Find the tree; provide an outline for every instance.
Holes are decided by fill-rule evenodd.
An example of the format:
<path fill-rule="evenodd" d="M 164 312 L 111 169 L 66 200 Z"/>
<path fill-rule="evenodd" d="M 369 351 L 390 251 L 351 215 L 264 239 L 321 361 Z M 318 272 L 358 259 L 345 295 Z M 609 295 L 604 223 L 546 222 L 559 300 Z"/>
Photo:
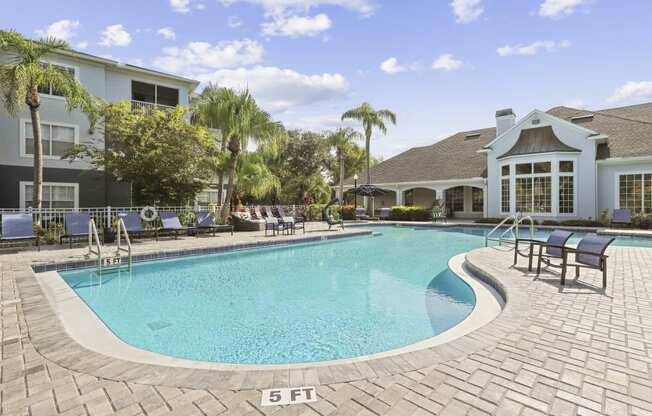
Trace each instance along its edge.
<path fill-rule="evenodd" d="M 265 198 L 280 191 L 281 187 L 280 180 L 274 175 L 265 162 L 262 155 L 257 152 L 243 152 L 238 168 L 236 187 L 236 196 L 240 200 L 250 197 L 256 200 L 260 200 Z"/>
<path fill-rule="evenodd" d="M 337 163 L 339 167 L 339 196 L 343 204 L 344 196 L 345 161 L 345 154 L 350 147 L 354 145 L 354 141 L 361 138 L 361 134 L 352 128 L 340 128 L 328 136 L 328 142 L 336 151 Z"/>
<path fill-rule="evenodd" d="M 365 136 L 365 147 L 367 162 L 366 170 L 367 178 L 367 184 L 371 184 L 371 176 L 370 171 L 371 165 L 370 145 L 373 128 L 377 128 L 382 134 L 386 134 L 387 130 L 385 122 L 389 121 L 396 126 L 396 114 L 387 109 L 375 110 L 369 103 L 365 102 L 359 106 L 344 113 L 341 118 L 343 121 L 348 119 L 362 122 Z"/>
<path fill-rule="evenodd" d="M 10 57 L 9 62 L 0 66 L 0 92 L 5 110 L 11 117 L 15 117 L 22 109 L 24 104 L 29 107 L 32 125 L 34 142 L 34 171 L 32 205 L 36 209 L 40 209 L 42 204 L 43 161 L 42 138 L 39 109 L 41 102 L 39 88 L 47 87 L 52 89 L 65 98 L 67 110 L 79 109 L 88 114 L 92 129 L 95 122 L 95 99 L 86 91 L 73 74 L 52 65 L 42 62 L 46 56 L 57 52 L 69 50 L 68 43 L 51 37 L 38 40 L 27 39 L 13 30 L 8 31 L 0 30 L 0 51 L 7 52 Z"/>
<path fill-rule="evenodd" d="M 129 102 L 125 101 L 120 103 L 107 105 L 102 112 L 102 121 L 106 138 L 110 141 L 110 146 L 84 145 L 75 146 L 68 155 L 68 159 L 88 157 L 96 168 L 103 168 L 112 173 L 121 182 L 131 183 L 135 202 L 143 205 L 157 202 L 161 204 L 182 205 L 190 203 L 212 178 L 219 161 L 219 148 L 205 127 L 190 124 L 186 117 L 187 110 L 181 107 L 169 110 L 133 111 Z"/>
<path fill-rule="evenodd" d="M 203 123 L 211 123 L 212 127 L 217 128 L 221 131 L 226 144 L 226 148 L 229 152 L 229 157 L 227 165 L 228 183 L 226 198 L 227 202 L 222 210 L 223 221 L 227 219 L 231 211 L 230 203 L 234 194 L 238 161 L 243 149 L 247 148 L 248 140 L 263 142 L 278 134 L 283 134 L 284 128 L 278 123 L 274 122 L 269 114 L 261 109 L 248 91 L 237 92 L 227 88 L 213 88 L 209 99 L 201 100 L 194 113 L 196 118 L 202 120 Z"/>

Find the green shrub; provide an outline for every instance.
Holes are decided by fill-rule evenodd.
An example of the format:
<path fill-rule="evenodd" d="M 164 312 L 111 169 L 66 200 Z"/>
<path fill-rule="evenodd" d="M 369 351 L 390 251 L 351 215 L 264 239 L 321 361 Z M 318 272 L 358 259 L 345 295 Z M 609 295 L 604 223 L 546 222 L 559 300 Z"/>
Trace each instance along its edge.
<path fill-rule="evenodd" d="M 474 221 L 475 223 L 486 224 L 498 224 L 504 220 L 504 218 L 481 218 Z M 510 220 L 506 222 L 506 224 L 510 224 L 514 222 L 511 218 Z"/>
<path fill-rule="evenodd" d="M 327 204 L 313 204 L 308 206 L 305 212 L 307 222 L 308 221 L 324 221 L 323 215 L 323 211 Z M 330 212 L 333 216 L 335 220 L 340 218 L 340 205 L 330 205 Z"/>
<path fill-rule="evenodd" d="M 421 206 L 415 206 L 411 207 L 403 206 L 395 206 L 390 208 L 390 214 L 389 218 L 392 220 L 401 221 L 428 221 L 432 220 L 432 214 L 431 210 L 425 207 Z"/>
<path fill-rule="evenodd" d="M 354 220 L 356 219 L 355 212 L 355 207 L 352 205 L 345 205 L 347 206 L 342 206 L 341 211 L 341 213 L 342 219 L 347 220 Z"/>
<path fill-rule="evenodd" d="M 648 229 L 652 228 L 652 216 L 644 214 L 637 214 L 632 217 L 632 226 L 633 228 L 644 229 Z"/>
<path fill-rule="evenodd" d="M 541 220 L 541 225 L 548 226 L 556 226 L 560 225 L 559 221 L 553 220 L 543 220 L 542 222 Z"/>
<path fill-rule="evenodd" d="M 561 221 L 558 225 L 566 226 L 589 227 L 602 227 L 602 226 L 601 222 L 592 220 L 580 219 L 574 219 L 570 220 Z"/>

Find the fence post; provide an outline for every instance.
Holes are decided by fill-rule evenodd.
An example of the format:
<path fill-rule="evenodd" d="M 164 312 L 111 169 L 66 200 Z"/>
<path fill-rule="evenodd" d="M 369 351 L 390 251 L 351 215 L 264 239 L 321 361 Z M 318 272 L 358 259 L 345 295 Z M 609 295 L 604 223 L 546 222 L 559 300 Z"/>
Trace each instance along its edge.
<path fill-rule="evenodd" d="M 105 229 L 107 228 L 111 228 L 112 221 L 111 206 L 107 206 L 106 209 L 106 223 L 104 227 Z"/>

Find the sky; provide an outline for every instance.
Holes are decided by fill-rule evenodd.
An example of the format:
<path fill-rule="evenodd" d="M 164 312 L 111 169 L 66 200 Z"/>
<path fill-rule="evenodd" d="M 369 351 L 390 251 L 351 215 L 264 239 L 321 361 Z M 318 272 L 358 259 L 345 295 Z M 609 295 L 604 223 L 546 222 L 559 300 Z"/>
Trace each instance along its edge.
<path fill-rule="evenodd" d="M 209 82 L 239 89 L 250 88 L 260 105 L 288 127 L 316 130 L 337 129 L 341 113 L 366 101 L 378 109 L 389 109 L 397 113 L 398 124 L 389 128 L 387 135 L 374 134 L 372 154 L 386 159 L 412 147 L 431 144 L 456 132 L 494 126 L 496 109 L 511 108 L 521 117 L 535 108 L 545 110 L 557 105 L 599 109 L 652 101 L 652 0 L 161 0 L 100 0 L 32 1 L 0 0 L 0 29 L 12 28 L 34 39 L 48 34 L 68 41 L 72 47 L 85 52 L 201 80 L 200 89 Z"/>

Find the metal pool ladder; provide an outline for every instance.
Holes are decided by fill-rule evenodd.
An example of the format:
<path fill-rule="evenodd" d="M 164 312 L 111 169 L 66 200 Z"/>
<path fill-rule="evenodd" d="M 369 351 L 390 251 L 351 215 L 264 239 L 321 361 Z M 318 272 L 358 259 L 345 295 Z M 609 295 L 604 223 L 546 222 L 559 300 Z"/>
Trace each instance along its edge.
<path fill-rule="evenodd" d="M 499 245 L 507 245 L 514 244 L 514 240 L 520 237 L 520 225 L 527 220 L 529 223 L 530 239 L 534 239 L 535 229 L 535 223 L 531 216 L 523 216 L 519 213 L 515 214 L 505 218 L 488 233 L 485 237 L 485 247 L 488 246 L 489 241 L 497 241 Z M 512 220 L 512 224 L 498 236 L 494 236 L 509 220 Z"/>
<path fill-rule="evenodd" d="M 132 248 L 129 236 L 122 218 L 118 218 L 116 242 L 116 251 L 114 256 L 106 256 L 103 250 L 102 244 L 99 238 L 97 228 L 94 219 L 91 218 L 89 222 L 89 255 L 95 254 L 97 257 L 97 272 L 100 276 L 104 270 L 117 270 L 125 268 L 130 271 L 132 267 Z M 123 262 L 123 258 L 122 253 L 126 253 L 127 263 Z M 126 248 L 122 243 L 123 237 Z"/>

